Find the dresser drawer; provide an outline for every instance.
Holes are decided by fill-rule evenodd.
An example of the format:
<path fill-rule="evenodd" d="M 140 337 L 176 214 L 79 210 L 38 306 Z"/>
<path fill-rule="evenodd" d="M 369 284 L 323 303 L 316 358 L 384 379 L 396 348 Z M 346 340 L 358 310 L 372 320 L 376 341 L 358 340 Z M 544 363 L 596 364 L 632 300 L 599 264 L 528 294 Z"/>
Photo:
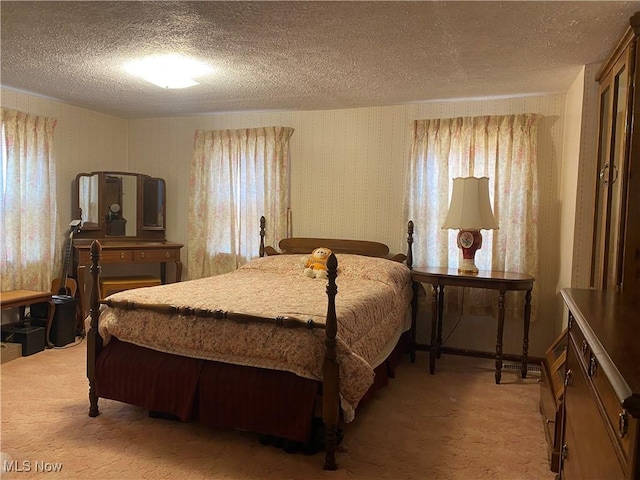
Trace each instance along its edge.
<path fill-rule="evenodd" d="M 610 432 L 609 437 L 615 437 L 616 441 L 613 445 L 622 467 L 626 470 L 629 466 L 629 462 L 633 462 L 633 450 L 635 446 L 631 439 L 635 437 L 635 431 L 638 421 L 626 413 L 610 382 L 598 361 L 579 326 L 574 322 L 570 329 L 572 349 L 584 375 L 586 382 L 593 388 L 596 404 L 600 408 L 605 427 Z"/>
<path fill-rule="evenodd" d="M 174 249 L 152 249 L 148 250 L 134 250 L 134 262 L 172 262 L 178 260 L 178 250 Z"/>
<path fill-rule="evenodd" d="M 640 470 L 637 463 L 640 458 L 640 348 L 638 341 L 638 297 L 617 292 L 587 289 L 562 289 L 561 294 L 569 310 L 569 345 L 567 367 L 571 374 L 567 376 L 564 403 L 564 421 L 561 470 L 562 480 L 611 479 L 640 480 Z M 584 338 L 587 342 L 586 348 L 582 348 Z"/>
<path fill-rule="evenodd" d="M 582 369 L 581 352 L 575 348 L 575 344 L 572 340 L 569 347 L 567 366 L 570 380 L 565 392 L 565 427 L 563 443 L 565 454 L 562 467 L 564 480 L 618 480 L 625 479 L 625 472 L 619 458 L 619 449 L 610 439 L 610 427 L 608 419 L 603 416 L 601 410 L 597 392 L 593 392 L 591 382 L 587 373 Z"/>
<path fill-rule="evenodd" d="M 103 249 L 101 253 L 101 263 L 132 263 L 133 259 L 132 251 L 128 250 L 105 250 Z"/>
<path fill-rule="evenodd" d="M 591 363 L 592 366 L 590 374 L 592 383 L 595 391 L 603 407 L 606 419 L 615 435 L 623 457 L 623 466 L 627 467 L 628 462 L 633 461 L 632 454 L 633 443 L 631 439 L 635 437 L 635 431 L 637 427 L 637 420 L 627 413 L 622 406 L 609 380 L 599 366 L 595 358 Z"/>

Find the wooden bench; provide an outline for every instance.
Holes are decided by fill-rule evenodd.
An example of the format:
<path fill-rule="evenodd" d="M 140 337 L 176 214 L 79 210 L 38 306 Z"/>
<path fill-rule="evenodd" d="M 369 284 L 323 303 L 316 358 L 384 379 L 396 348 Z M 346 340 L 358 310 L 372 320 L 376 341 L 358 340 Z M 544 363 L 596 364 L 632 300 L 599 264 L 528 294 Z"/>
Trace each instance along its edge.
<path fill-rule="evenodd" d="M 105 277 L 100 280 L 100 286 L 101 298 L 105 298 L 111 294 L 130 289 L 161 285 L 161 279 L 158 277 L 143 275 L 137 276 Z"/>

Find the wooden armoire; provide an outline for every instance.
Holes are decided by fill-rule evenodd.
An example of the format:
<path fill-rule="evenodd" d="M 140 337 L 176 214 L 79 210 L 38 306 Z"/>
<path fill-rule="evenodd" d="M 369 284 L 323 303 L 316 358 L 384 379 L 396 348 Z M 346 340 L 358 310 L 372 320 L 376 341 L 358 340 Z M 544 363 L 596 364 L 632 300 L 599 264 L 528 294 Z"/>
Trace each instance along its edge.
<path fill-rule="evenodd" d="M 640 113 L 640 50 L 638 46 L 638 36 L 640 32 L 640 11 L 630 19 L 630 26 L 596 76 L 600 86 L 598 157 L 596 200 L 594 212 L 594 229 L 592 255 L 591 287 L 604 290 L 623 291 L 640 295 L 640 125 L 637 117 Z"/>

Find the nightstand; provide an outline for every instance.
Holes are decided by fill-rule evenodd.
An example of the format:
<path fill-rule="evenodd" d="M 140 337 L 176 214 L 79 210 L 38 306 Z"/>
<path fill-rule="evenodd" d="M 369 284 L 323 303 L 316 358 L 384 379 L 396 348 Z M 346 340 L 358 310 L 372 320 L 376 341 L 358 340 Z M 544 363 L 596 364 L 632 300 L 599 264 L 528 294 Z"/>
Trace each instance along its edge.
<path fill-rule="evenodd" d="M 533 286 L 534 278 L 523 274 L 511 272 L 480 271 L 474 274 L 461 273 L 456 269 L 432 267 L 422 267 L 412 269 L 412 280 L 415 282 L 432 284 L 433 290 L 432 317 L 430 350 L 430 373 L 434 375 L 436 359 L 440 357 L 440 351 L 442 344 L 442 333 L 444 290 L 445 285 L 454 286 L 499 290 L 498 313 L 498 323 L 495 362 L 496 369 L 495 376 L 496 384 L 500 383 L 501 378 L 503 347 L 502 340 L 503 336 L 505 309 L 505 292 L 515 290 L 526 291 L 524 313 L 524 331 L 521 373 L 522 378 L 526 377 L 527 371 L 528 341 L 531 306 L 531 293 Z M 413 308 L 414 322 L 417 315 L 417 299 L 414 298 Z M 414 296 L 417 291 L 414 287 Z"/>

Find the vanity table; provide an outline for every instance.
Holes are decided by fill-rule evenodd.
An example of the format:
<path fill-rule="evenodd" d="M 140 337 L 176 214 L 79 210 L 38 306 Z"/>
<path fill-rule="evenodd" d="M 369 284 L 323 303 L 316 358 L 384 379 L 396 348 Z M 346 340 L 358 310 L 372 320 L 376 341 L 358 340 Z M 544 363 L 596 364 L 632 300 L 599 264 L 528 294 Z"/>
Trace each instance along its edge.
<path fill-rule="evenodd" d="M 168 261 L 176 265 L 174 281 L 179 281 L 181 277 L 182 265 L 180 258 L 180 250 L 183 245 L 171 242 L 157 242 L 137 241 L 121 242 L 105 240 L 104 242 L 100 239 L 102 247 L 101 265 L 118 264 L 132 264 L 155 263 L 160 265 L 160 279 L 162 284 L 167 283 L 166 266 Z M 78 285 L 82 285 L 81 290 L 81 300 L 84 311 L 88 301 L 88 292 L 85 286 L 86 269 L 91 265 L 90 250 L 92 240 L 88 243 L 74 243 L 74 261 Z"/>
<path fill-rule="evenodd" d="M 133 265 L 133 271 L 137 265 L 154 263 L 159 265 L 159 276 L 161 283 L 168 283 L 166 263 L 175 263 L 175 275 L 171 280 L 180 282 L 182 271 L 180 256 L 181 244 L 167 241 L 165 237 L 166 213 L 166 187 L 164 179 L 152 177 L 148 175 L 128 172 L 114 172 L 100 171 L 96 172 L 77 174 L 74 184 L 74 204 L 73 219 L 80 219 L 83 223 L 81 229 L 75 236 L 73 242 L 73 268 L 79 288 L 82 310 L 85 314 L 89 294 L 85 270 L 91 264 L 90 247 L 93 240 L 98 240 L 102 246 L 101 265 L 108 269 L 110 265 Z M 103 270 L 102 275 L 108 273 Z"/>

